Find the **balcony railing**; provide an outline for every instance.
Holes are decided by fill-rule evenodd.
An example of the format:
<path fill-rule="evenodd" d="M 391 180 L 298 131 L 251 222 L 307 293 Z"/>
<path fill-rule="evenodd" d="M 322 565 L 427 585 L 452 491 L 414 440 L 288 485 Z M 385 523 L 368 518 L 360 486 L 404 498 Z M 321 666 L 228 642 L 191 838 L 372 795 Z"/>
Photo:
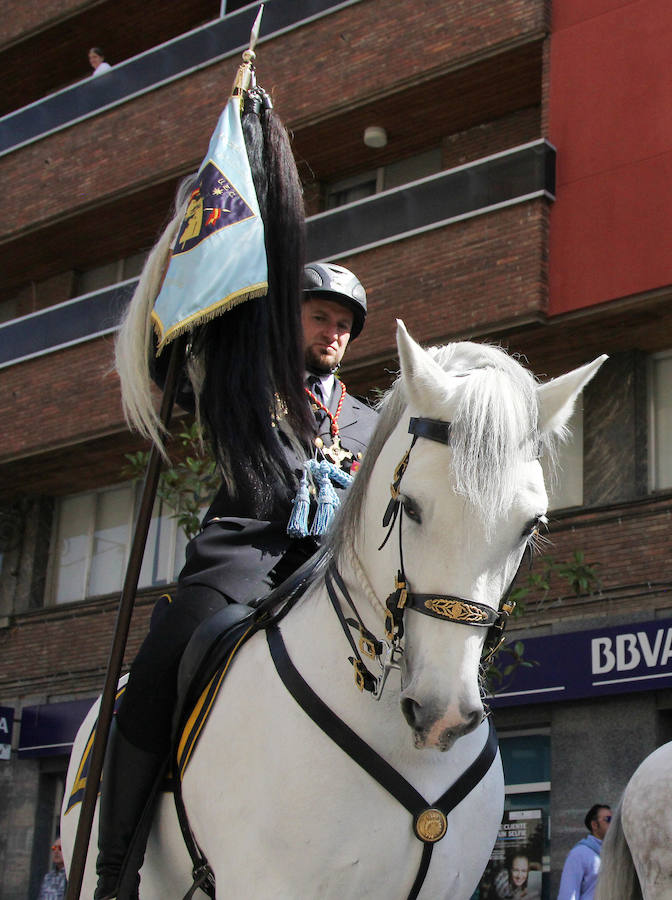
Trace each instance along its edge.
<path fill-rule="evenodd" d="M 555 181 L 555 149 L 543 139 L 417 181 L 311 217 L 307 223 L 307 258 L 314 261 L 338 258 L 448 225 L 454 222 L 540 197 L 554 199 Z M 0 368 L 113 332 L 138 280 L 134 279 L 65 302 L 0 325 Z"/>
<path fill-rule="evenodd" d="M 113 67 L 111 71 L 99 77 L 86 79 L 0 118 L 0 156 L 139 96 L 223 59 L 239 55 L 249 42 L 250 30 L 257 11 L 256 5 L 233 12 L 215 21 L 187 33 Z M 359 0 L 266 0 L 259 43 L 260 44 Z"/>

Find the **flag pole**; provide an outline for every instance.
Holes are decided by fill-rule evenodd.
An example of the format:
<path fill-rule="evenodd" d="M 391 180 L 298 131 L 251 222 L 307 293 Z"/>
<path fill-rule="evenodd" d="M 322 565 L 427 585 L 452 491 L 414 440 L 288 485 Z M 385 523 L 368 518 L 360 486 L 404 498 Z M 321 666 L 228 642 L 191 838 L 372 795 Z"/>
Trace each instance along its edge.
<path fill-rule="evenodd" d="M 150 451 L 126 573 L 118 608 L 116 624 L 110 651 L 91 757 L 68 877 L 65 900 L 79 900 L 106 747 L 113 715 L 118 681 L 120 676 L 140 572 L 159 480 L 161 465 L 161 455 L 156 445 L 152 444 Z M 162 424 L 167 429 L 170 424 L 187 337 L 183 336 L 173 341 L 159 416 Z"/>

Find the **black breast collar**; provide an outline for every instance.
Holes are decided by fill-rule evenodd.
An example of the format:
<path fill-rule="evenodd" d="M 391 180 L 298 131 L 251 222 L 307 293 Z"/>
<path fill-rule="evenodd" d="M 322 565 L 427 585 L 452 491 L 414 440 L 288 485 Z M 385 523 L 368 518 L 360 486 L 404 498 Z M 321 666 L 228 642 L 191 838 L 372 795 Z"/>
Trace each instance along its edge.
<path fill-rule="evenodd" d="M 449 814 L 486 775 L 496 755 L 498 744 L 492 717 L 488 718 L 489 732 L 485 743 L 477 758 L 466 770 L 432 805 L 398 772 L 378 754 L 328 707 L 306 682 L 292 663 L 277 625 L 267 628 L 268 645 L 277 671 L 286 688 L 305 712 L 332 740 L 400 803 L 412 816 L 415 836 L 424 844 L 419 869 L 407 900 L 416 900 L 428 871 L 434 844 L 447 833 Z"/>

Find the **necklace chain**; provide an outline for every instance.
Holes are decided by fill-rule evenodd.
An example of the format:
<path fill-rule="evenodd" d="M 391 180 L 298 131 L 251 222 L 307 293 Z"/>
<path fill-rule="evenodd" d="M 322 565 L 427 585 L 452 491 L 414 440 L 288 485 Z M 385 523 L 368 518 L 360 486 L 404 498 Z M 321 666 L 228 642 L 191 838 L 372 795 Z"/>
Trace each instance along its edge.
<path fill-rule="evenodd" d="M 332 437 L 336 437 L 339 433 L 338 419 L 340 415 L 346 391 L 345 384 L 341 381 L 337 381 L 341 388 L 341 393 L 335 414 L 331 412 L 321 400 L 307 387 L 304 388 L 307 394 L 315 405 L 329 417 L 331 423 L 330 430 Z"/>

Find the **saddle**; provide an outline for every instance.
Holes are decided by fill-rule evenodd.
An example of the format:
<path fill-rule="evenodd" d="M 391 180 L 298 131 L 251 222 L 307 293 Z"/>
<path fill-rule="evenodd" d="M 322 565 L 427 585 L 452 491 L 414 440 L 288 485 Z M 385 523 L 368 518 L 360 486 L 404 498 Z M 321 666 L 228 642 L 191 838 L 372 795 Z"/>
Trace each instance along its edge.
<path fill-rule="evenodd" d="M 256 610 L 246 605 L 232 603 L 223 608 L 201 623 L 194 632 L 183 654 L 178 671 L 178 684 L 177 703 L 173 718 L 173 742 L 178 743 L 181 736 L 181 730 L 191 711 L 197 704 L 199 698 L 219 669 L 226 665 L 228 659 L 246 637 L 256 630 L 255 624 Z"/>
<path fill-rule="evenodd" d="M 201 623 L 194 632 L 183 654 L 178 672 L 178 697 L 173 719 L 173 744 L 179 750 L 181 744 L 189 739 L 189 732 L 198 714 L 198 708 L 215 678 L 217 683 L 211 686 L 215 693 L 219 689 L 234 654 L 254 633 L 280 621 L 303 594 L 309 585 L 328 564 L 329 555 L 319 551 L 308 559 L 268 595 L 247 605 L 233 603 L 223 608 Z"/>

